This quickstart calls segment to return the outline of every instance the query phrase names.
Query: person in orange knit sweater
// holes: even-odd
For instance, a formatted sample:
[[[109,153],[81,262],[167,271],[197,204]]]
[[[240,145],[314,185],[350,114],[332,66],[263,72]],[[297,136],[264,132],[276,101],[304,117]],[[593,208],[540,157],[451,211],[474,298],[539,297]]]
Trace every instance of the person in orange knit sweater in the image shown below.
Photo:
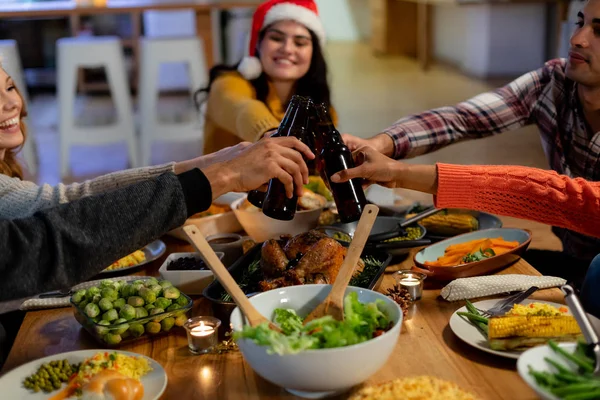
[[[435,165],[423,165],[403,163],[387,157],[371,147],[364,146],[354,152],[358,167],[339,172],[331,177],[332,182],[343,182],[353,178],[363,178],[366,184],[376,183],[388,187],[399,187],[433,194],[436,208],[464,208],[519,218],[532,220],[550,225],[562,227],[596,237],[600,237],[600,182],[594,182],[579,178],[573,178],[551,171],[528,167],[504,165],[497,166],[459,165],[439,163]]]
[[[355,178],[363,178],[365,185],[376,183],[390,188],[399,187],[433,194],[435,206],[439,208],[463,208],[536,221],[546,224],[565,228],[595,237],[600,237],[600,182],[588,181],[582,178],[573,178],[551,171],[528,167],[504,165],[499,166],[459,165],[439,163],[435,165],[421,165],[404,163],[391,159],[371,147],[365,146],[355,151],[357,167],[334,174],[330,179],[334,182],[343,182]],[[600,254],[593,259],[581,284],[581,299],[587,311],[600,318],[600,296],[596,293],[600,285]],[[561,266],[565,272],[570,269],[570,265]]]
[[[327,79],[327,66],[322,51],[325,40],[325,31],[318,14],[317,6],[313,0],[269,0],[258,6],[253,16],[247,55],[235,66],[216,66],[211,69],[208,87],[198,90],[195,95],[197,105],[200,110],[205,104],[204,154],[208,154],[244,141],[254,142],[275,131],[283,117],[288,103],[294,94],[311,97],[313,101],[331,104],[329,87]],[[332,116],[337,125],[337,117],[333,109]]]

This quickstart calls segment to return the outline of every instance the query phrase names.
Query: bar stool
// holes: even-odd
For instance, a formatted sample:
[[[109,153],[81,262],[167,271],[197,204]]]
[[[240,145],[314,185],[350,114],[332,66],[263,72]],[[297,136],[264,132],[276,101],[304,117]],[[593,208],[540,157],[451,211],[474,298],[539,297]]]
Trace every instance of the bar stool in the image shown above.
[[[20,92],[23,98],[24,106],[27,108],[30,103],[28,93],[23,74],[23,70],[16,40],[0,40],[0,60],[3,68],[12,78]],[[27,170],[34,175],[36,174],[38,165],[37,148],[34,137],[32,125],[28,124],[27,127],[28,135],[22,150],[21,155],[27,166]]]
[[[131,167],[138,167],[138,160],[133,111],[124,57],[119,37],[103,36],[105,37],[88,37],[62,38],[57,41],[58,70],[57,89],[60,112],[59,125],[61,168],[61,177],[68,174],[70,166],[70,149],[73,144],[98,145],[127,141],[129,160]],[[115,123],[101,126],[77,126],[74,110],[77,91],[77,82],[78,70],[80,68],[105,68],[107,79],[117,114]]]
[[[140,136],[141,140],[142,165],[146,166],[151,164],[152,150],[153,141],[183,142],[201,139],[203,130],[198,118],[192,118],[188,121],[180,122],[163,122],[158,120],[157,106],[159,94],[159,75],[160,65],[166,63],[183,63],[187,64],[189,88],[192,94],[198,89],[206,85],[208,81],[208,75],[202,42],[197,36],[188,38],[142,38],[140,48],[140,77],[138,94],[141,124]]]

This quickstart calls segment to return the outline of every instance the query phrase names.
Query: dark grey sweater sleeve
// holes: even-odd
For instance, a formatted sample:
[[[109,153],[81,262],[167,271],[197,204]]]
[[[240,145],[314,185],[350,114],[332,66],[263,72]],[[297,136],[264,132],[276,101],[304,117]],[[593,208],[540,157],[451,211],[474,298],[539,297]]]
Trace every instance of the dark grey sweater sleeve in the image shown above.
[[[90,278],[118,259],[144,246],[174,228],[182,225],[189,214],[201,211],[210,207],[212,196],[209,182],[199,170],[194,170],[178,176],[169,173],[107,193],[82,199],[39,212],[28,218],[0,221],[0,301],[24,297],[50,290],[69,287]]]

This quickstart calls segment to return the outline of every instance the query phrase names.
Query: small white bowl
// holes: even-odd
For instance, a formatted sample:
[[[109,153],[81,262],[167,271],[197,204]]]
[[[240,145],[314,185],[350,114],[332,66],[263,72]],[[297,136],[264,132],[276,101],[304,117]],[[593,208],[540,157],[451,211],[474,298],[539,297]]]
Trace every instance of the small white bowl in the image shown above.
[[[361,303],[369,303],[379,299],[385,303],[385,311],[394,324],[390,330],[375,338],[362,343],[345,347],[327,349],[307,350],[297,354],[280,355],[267,353],[267,347],[259,345],[248,339],[237,340],[238,347],[244,358],[258,375],[297,396],[311,398],[322,398],[344,392],[365,381],[386,363],[396,345],[402,323],[402,310],[392,299],[375,291],[354,287],[348,287],[345,293],[356,292]],[[300,316],[305,316],[324,300],[331,289],[331,285],[312,284],[297,286],[285,287],[257,294],[249,299],[259,312],[267,318],[272,318],[273,312],[276,308],[287,308],[296,310]],[[243,324],[241,311],[236,306],[231,315],[231,326],[234,331],[241,331]]]
[[[183,225],[195,225],[205,237],[208,236],[223,233],[235,233],[241,231],[242,228],[235,214],[231,211],[220,214],[197,218],[188,218]],[[231,192],[223,195],[214,200],[212,204],[225,205],[229,205],[231,208],[231,203],[245,194]],[[168,234],[181,240],[188,241],[187,236],[181,227],[171,230]]]
[[[282,235],[290,235],[294,236],[308,231],[317,227],[319,218],[324,208],[320,208],[312,210],[297,211],[293,219],[289,221],[282,221],[271,218],[263,214],[261,210],[245,210],[239,209],[240,205],[245,201],[246,196],[231,203],[231,207],[243,229],[255,242],[263,242],[270,239],[278,238]]]
[[[183,252],[181,253],[173,253],[168,256],[159,269],[159,271],[161,278],[169,281],[182,292],[188,295],[201,295],[205,287],[209,285],[214,279],[213,273],[210,269],[204,270],[166,270],[169,263],[179,258],[192,257],[198,260],[202,260],[200,253],[190,252]],[[225,254],[221,252],[216,252],[217,255],[221,260]]]

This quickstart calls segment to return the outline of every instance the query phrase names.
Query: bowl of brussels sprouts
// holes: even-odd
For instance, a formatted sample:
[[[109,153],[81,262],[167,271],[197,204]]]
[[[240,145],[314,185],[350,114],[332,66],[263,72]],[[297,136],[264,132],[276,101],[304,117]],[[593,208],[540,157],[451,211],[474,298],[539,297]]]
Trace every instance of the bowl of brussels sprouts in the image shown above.
[[[187,314],[192,307],[193,303],[192,299],[175,287],[167,280],[159,280],[153,277],[131,277],[127,280],[103,280],[98,285],[76,291],[71,297],[70,302],[74,310],[74,315],[76,319],[98,342],[106,347],[115,347],[123,343],[168,333],[175,327],[181,327],[188,319]]]

